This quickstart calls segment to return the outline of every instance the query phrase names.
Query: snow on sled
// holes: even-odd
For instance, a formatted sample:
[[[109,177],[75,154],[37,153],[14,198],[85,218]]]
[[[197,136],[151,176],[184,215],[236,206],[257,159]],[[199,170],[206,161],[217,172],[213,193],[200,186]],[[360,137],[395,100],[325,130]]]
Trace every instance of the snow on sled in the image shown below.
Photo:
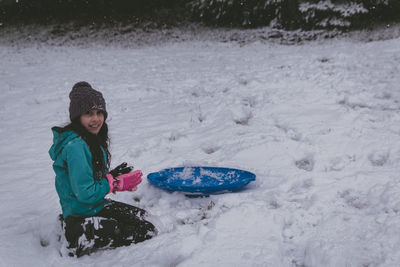
[[[207,194],[226,191],[235,191],[240,189],[252,181],[256,180],[256,175],[247,171],[237,169],[217,167],[179,167],[166,169],[161,171],[148,174],[147,177],[150,183],[162,189],[170,191],[179,191],[196,194]]]

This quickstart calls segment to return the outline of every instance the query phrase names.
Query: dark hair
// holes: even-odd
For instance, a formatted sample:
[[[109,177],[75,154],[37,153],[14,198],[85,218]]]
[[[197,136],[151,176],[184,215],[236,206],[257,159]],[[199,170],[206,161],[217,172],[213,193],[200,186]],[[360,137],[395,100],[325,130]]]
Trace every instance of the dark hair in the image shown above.
[[[111,155],[109,151],[110,140],[108,134],[108,126],[105,121],[97,136],[87,131],[83,126],[80,121],[80,117],[79,117],[72,120],[71,123],[62,128],[63,132],[71,130],[75,132],[88,144],[92,157],[93,174],[93,178],[96,180],[100,179],[105,176],[105,171],[110,167]],[[107,162],[104,161],[104,155],[101,146],[106,153]]]

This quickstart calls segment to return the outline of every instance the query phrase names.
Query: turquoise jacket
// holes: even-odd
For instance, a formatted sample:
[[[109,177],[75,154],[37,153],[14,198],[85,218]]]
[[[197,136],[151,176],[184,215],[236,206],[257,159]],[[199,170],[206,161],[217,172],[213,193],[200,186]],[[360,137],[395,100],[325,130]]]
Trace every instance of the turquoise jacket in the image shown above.
[[[93,177],[92,158],[90,150],[86,142],[78,136],[79,135],[72,131],[61,132],[61,128],[53,127],[52,129],[54,137],[52,146],[49,151],[50,157],[54,161],[53,166],[56,175],[55,180],[55,186],[59,197],[64,219],[68,216],[79,217],[87,217],[92,216],[102,210],[107,201],[104,197],[109,192],[110,188],[108,182],[104,177],[95,181]]]

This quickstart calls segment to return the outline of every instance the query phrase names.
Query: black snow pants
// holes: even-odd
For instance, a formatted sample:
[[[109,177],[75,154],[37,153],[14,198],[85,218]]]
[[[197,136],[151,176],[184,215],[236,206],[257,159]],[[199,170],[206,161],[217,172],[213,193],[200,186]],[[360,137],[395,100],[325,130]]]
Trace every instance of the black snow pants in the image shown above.
[[[62,223],[66,239],[68,242],[69,255],[79,257],[104,248],[113,248],[123,246],[127,246],[133,243],[141,242],[151,238],[156,234],[156,230],[153,224],[143,218],[146,214],[145,210],[123,203],[111,200],[101,211],[93,216],[85,218],[80,218],[68,216]]]

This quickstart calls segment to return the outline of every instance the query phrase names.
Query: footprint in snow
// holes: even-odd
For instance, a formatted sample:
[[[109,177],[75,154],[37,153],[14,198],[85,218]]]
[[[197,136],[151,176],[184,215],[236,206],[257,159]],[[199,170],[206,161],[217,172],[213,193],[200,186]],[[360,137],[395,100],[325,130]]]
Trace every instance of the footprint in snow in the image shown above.
[[[315,162],[313,157],[311,156],[307,156],[307,157],[300,159],[296,161],[295,162],[296,167],[300,169],[302,169],[309,172],[313,170]]]
[[[210,146],[206,146],[202,147],[202,150],[207,154],[212,154],[219,150],[221,148],[217,146],[212,146],[212,145]]]
[[[361,193],[351,189],[349,189],[340,193],[339,195],[345,202],[348,206],[358,209],[363,209],[368,207],[368,201],[364,194]]]
[[[296,130],[286,125],[278,124],[280,123],[275,123],[275,127],[283,131],[287,136],[288,137],[294,141],[301,141],[303,138],[302,134],[300,133]]]
[[[184,137],[185,137],[185,135],[176,131],[172,131],[168,139],[168,140],[172,142],[176,141],[181,138]]]
[[[242,105],[246,107],[254,108],[256,106],[257,102],[257,98],[253,96],[248,96],[250,97],[243,97],[241,101]]]
[[[49,246],[50,243],[49,240],[42,238],[40,240],[40,244],[42,247],[46,247]]]
[[[354,155],[344,155],[346,156],[335,157],[330,159],[327,166],[325,167],[326,171],[341,171],[347,167],[351,163],[356,161],[356,156]]]
[[[389,152],[387,151],[377,151],[373,152],[368,155],[368,159],[373,166],[382,166],[386,164],[389,158]]]
[[[382,100],[387,100],[392,98],[392,97],[391,93],[387,92],[383,91],[385,92],[378,92],[378,93],[374,95],[374,98]]]
[[[243,110],[241,114],[235,114],[233,120],[236,124],[245,126],[249,125],[249,120],[253,118],[253,114],[252,112],[248,110]]]

